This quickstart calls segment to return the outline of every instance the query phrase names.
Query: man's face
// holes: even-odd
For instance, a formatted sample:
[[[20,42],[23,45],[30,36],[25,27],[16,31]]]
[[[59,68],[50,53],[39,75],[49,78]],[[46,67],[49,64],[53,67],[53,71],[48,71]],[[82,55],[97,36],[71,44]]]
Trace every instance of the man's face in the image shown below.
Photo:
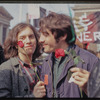
[[[30,55],[32,56],[35,51],[36,47],[36,39],[32,30],[28,27],[25,28],[25,29],[20,32],[19,32],[17,37],[18,41],[22,41],[24,44],[24,49],[23,51],[23,48],[22,48],[18,46],[18,54],[22,53],[21,54],[22,56],[24,54],[25,56],[25,52],[24,51],[25,50],[27,54],[27,55],[31,56]]]
[[[42,43],[44,50],[44,52],[49,53],[56,51],[54,50],[58,48],[59,48],[59,43],[57,43],[55,39],[53,34],[51,33],[52,32],[47,29],[45,33],[41,33],[40,37],[39,42]]]

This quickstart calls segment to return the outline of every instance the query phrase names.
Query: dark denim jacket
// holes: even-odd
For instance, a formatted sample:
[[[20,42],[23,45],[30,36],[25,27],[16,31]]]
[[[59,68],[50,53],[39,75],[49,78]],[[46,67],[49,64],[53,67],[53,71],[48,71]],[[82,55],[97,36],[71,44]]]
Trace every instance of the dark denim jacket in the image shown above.
[[[27,97],[34,97],[34,95],[32,94],[30,94],[30,90],[26,75],[24,74],[23,73],[21,69],[21,65],[19,63],[17,58],[15,57],[13,58],[12,58],[5,62],[0,65],[0,97],[14,98],[18,97],[22,98]]]
[[[74,63],[70,58],[69,56],[69,61],[70,62],[66,63],[65,67],[64,67],[59,79],[57,83],[56,90],[57,94],[59,98],[76,98],[78,97],[79,99],[80,95],[80,91],[78,85],[77,85],[73,83],[68,83],[67,76],[67,72],[70,67],[73,66]],[[91,72],[91,71],[95,64],[98,60],[98,58],[96,56],[89,52],[83,49],[78,47],[79,46],[75,46],[74,48],[78,56],[80,56],[82,60],[83,59],[85,62],[85,64],[82,64],[81,62],[76,66],[78,67],[86,70],[90,72]],[[41,80],[44,81],[44,75],[47,74],[48,76],[48,85],[46,85],[46,87],[47,95],[45,95],[49,98],[52,98],[53,96],[53,89],[52,74],[52,52],[44,61],[42,67],[41,76]]]

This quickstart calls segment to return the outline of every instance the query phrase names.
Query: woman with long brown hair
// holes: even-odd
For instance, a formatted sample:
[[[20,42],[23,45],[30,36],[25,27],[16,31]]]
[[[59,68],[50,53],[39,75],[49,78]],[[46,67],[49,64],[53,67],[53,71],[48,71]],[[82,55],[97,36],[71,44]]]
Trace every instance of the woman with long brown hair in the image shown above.
[[[35,59],[40,56],[40,51],[39,53],[40,47],[40,46],[38,42],[38,34],[36,30],[32,25],[24,23],[19,23],[9,32],[8,36],[5,41],[4,45],[4,49],[5,57],[7,61],[2,64],[1,63],[0,70],[0,97],[42,97],[45,95],[39,95],[39,92],[42,92],[38,90],[38,95],[35,95],[35,92],[37,92],[37,89],[34,93],[34,86],[36,87],[36,83],[40,80],[39,79],[41,68],[40,66],[36,66],[34,63]],[[41,82],[37,83],[40,84]],[[42,88],[44,88],[43,86]]]

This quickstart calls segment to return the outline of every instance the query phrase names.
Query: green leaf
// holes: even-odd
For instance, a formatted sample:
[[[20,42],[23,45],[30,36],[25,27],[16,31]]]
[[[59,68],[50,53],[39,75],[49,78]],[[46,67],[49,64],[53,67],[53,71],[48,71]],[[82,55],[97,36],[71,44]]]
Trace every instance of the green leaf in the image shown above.
[[[80,61],[80,57],[78,56],[74,58],[74,63],[76,66],[79,62]]]
[[[69,52],[65,50],[64,49],[65,54],[69,55]]]
[[[71,49],[70,52],[70,53],[72,56],[73,57],[77,56],[75,50]]]
[[[81,59],[80,56],[78,56],[74,58],[74,64],[76,65],[80,62],[85,63],[84,60]]]

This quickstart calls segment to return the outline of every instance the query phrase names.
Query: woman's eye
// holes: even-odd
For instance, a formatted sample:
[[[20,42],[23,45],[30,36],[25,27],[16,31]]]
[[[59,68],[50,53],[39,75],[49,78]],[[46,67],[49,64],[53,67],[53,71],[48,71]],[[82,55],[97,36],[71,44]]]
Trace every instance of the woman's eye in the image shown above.
[[[20,37],[21,40],[24,40],[26,38],[24,37]]]

